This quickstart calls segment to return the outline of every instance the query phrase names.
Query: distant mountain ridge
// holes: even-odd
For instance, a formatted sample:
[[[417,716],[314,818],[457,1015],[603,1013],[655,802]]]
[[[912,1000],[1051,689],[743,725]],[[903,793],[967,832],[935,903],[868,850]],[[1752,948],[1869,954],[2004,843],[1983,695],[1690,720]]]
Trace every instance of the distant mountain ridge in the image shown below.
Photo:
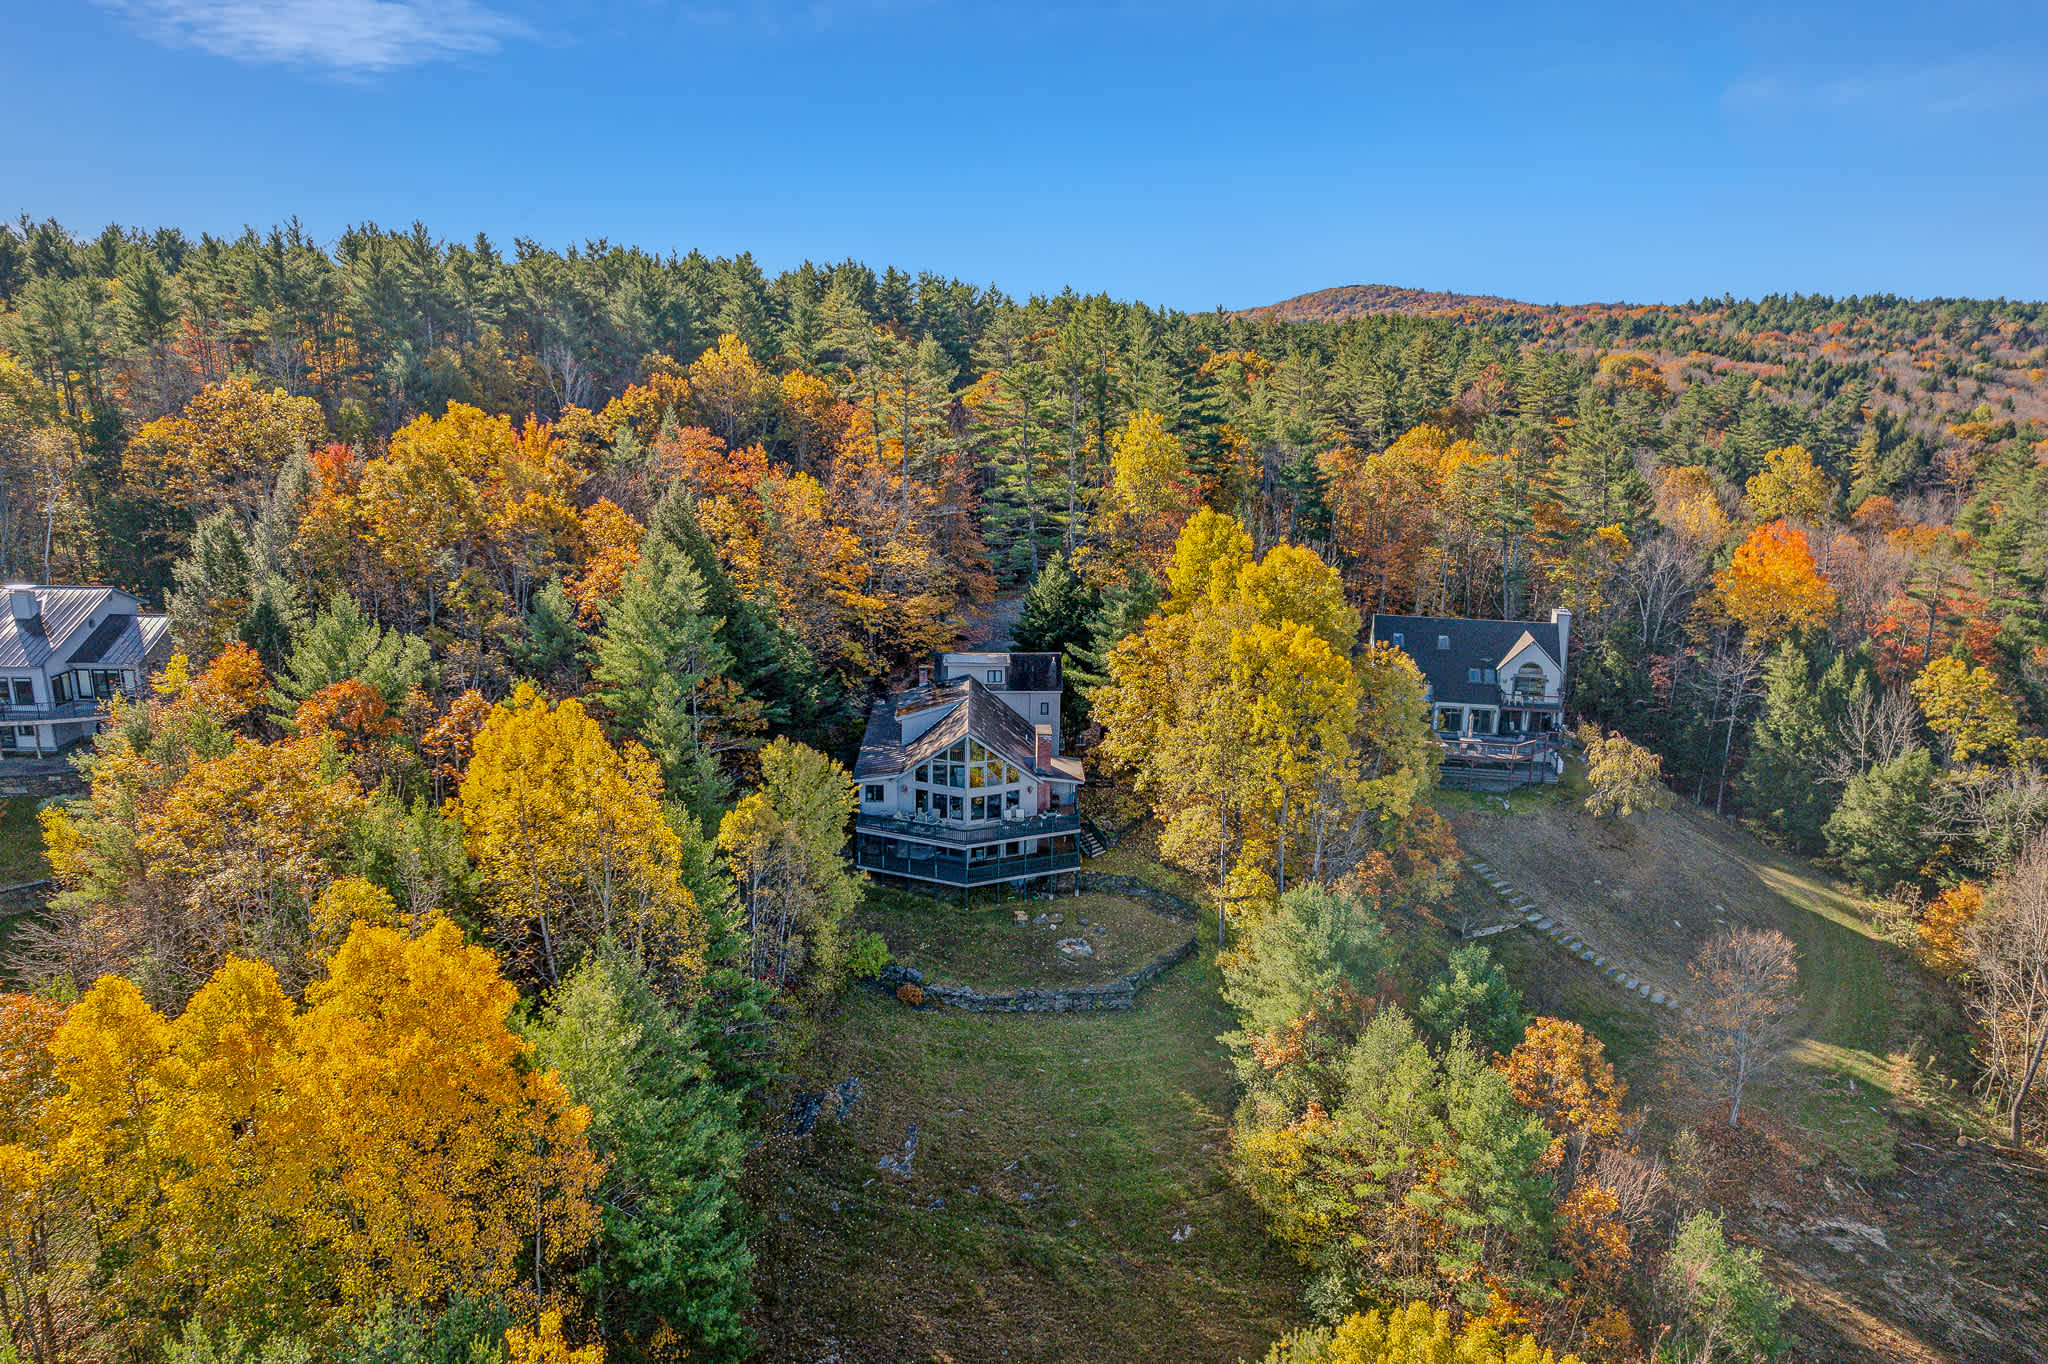
[[[1376,284],[1360,284],[1318,290],[1278,302],[1238,311],[1238,316],[1286,321],[1335,321],[1354,316],[1391,313],[1421,314],[1536,311],[1540,305],[1494,296],[1473,295]]]

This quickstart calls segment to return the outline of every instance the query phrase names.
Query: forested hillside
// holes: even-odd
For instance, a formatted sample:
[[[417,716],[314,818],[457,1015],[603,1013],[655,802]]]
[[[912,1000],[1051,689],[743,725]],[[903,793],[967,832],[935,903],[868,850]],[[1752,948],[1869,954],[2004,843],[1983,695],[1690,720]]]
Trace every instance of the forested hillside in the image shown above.
[[[885,942],[852,926],[863,891],[840,857],[856,793],[844,767],[868,704],[1004,593],[1024,593],[1017,645],[1060,651],[1100,797],[1152,814],[1154,847],[1221,922],[1242,1183],[1314,1278],[1317,1312],[1416,1299],[1455,1311],[1471,1341],[1525,1328],[1593,1357],[1631,1358],[1674,1311],[1716,1340],[1697,1283],[1637,1292],[1651,1262],[1763,1282],[1706,1221],[1601,1206],[1560,1153],[1653,1190],[1661,1177],[1598,1045],[1566,1020],[1529,1020],[1481,946],[1397,990],[1389,924],[1450,894],[1459,849],[1431,805],[1438,759],[1414,666],[1361,640],[1372,612],[1537,619],[1570,609],[1571,691],[1601,818],[1688,799],[1838,873],[1975,1011],[1977,1099],[2018,1145],[2048,1137],[2039,1073],[2048,1012],[2048,304],[1797,297],[1574,309],[1382,289],[1195,316],[1099,296],[1032,297],[850,261],[768,274],[750,257],[663,256],[597,239],[566,250],[361,226],[321,244],[295,223],[226,240],[166,228],[82,234],[28,220],[0,230],[0,574],[126,587],[169,610],[178,658],[94,743],[84,796],[42,812],[58,898],[9,948],[0,1044],[0,1175],[18,1200],[0,1234],[0,1320],[38,1364],[261,1338],[327,1358],[433,1360],[566,1357],[566,1339],[645,1359],[744,1354],[752,1265],[739,1181],[780,1051],[888,960]],[[1428,1142],[1359,1135],[1401,1093]],[[1755,934],[1761,973],[1786,984],[1792,945]],[[1452,1323],[1415,1308],[1385,1330],[1444,1338]],[[456,1079],[422,1094],[391,1081],[410,1065]],[[1363,1196],[1363,1167],[1417,1181]]]

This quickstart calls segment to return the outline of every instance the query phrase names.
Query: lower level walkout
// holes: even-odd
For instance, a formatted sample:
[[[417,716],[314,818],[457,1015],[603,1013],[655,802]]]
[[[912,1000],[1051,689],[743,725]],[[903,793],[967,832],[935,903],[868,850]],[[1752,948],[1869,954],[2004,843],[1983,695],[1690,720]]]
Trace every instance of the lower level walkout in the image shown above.
[[[855,842],[855,865],[863,871],[948,886],[970,887],[1026,882],[1038,878],[1079,872],[1080,854],[1074,833],[984,842],[965,846],[950,846],[887,835],[857,832]]]

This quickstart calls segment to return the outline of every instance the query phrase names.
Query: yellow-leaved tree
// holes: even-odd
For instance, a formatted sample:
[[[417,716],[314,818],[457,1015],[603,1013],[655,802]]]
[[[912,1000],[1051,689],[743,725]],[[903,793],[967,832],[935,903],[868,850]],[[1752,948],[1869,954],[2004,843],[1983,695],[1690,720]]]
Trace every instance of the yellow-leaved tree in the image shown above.
[[[846,769],[830,757],[780,737],[761,751],[762,784],[722,817],[717,842],[740,882],[751,974],[780,988],[802,975],[814,985],[828,988],[838,982],[843,954],[844,919],[858,903],[864,884],[842,858],[847,823],[857,804],[856,790]]]
[[[123,458],[123,476],[153,499],[184,510],[196,519],[227,506],[249,519],[281,467],[295,455],[302,456],[325,437],[326,427],[318,399],[291,395],[280,389],[262,390],[246,377],[236,376],[211,385],[192,397],[179,415],[147,422],[138,430]]]
[[[54,1199],[68,1220],[66,1252],[115,1272],[71,1275],[65,1310],[100,1322],[106,1349],[137,1349],[177,1328],[328,1338],[389,1302],[435,1308],[457,1295],[502,1296],[528,1312],[543,1305],[555,1265],[586,1244],[597,1222],[589,1200],[598,1171],[583,1134],[589,1115],[570,1101],[557,1076],[526,1065],[527,1046],[507,1024],[518,996],[486,949],[464,945],[459,929],[442,920],[417,937],[358,923],[298,1008],[265,963],[231,958],[173,1020],[152,1008],[128,980],[105,976],[73,1006],[49,1039],[50,1083],[35,1111],[36,1139],[0,1144],[0,1171],[45,1162],[37,1196]]]
[[[2007,752],[2020,740],[2018,710],[1997,677],[1987,668],[1949,654],[1930,661],[1911,682],[1911,691],[1930,730],[1942,740],[1950,763],[1968,765],[1985,756]]]
[[[531,957],[542,980],[557,983],[575,955],[604,938],[616,939],[651,970],[694,976],[703,969],[706,933],[699,907],[682,879],[683,845],[663,808],[659,767],[637,742],[616,750],[578,700],[551,704],[529,685],[521,685],[509,702],[494,706],[475,738],[457,797],[469,853],[483,875],[494,929],[511,951]]]
[[[1104,753],[1129,770],[1164,822],[1160,848],[1167,858],[1206,878],[1230,911],[1257,914],[1297,879],[1332,880],[1384,845],[1433,781],[1439,751],[1428,735],[1420,675],[1398,650],[1372,649],[1354,654],[1359,624],[1335,570],[1307,548],[1283,544],[1256,558],[1250,537],[1235,519],[1204,508],[1182,530],[1168,573],[1170,596],[1143,628],[1121,642],[1109,660],[1110,682],[1091,697],[1105,730]]]
[[[1111,482],[1114,510],[1127,520],[1129,543],[1154,568],[1199,502],[1199,488],[1181,442],[1168,430],[1161,414],[1143,409],[1110,435]]]
[[[1503,1329],[1485,1317],[1469,1318],[1462,1327],[1454,1327],[1449,1313],[1420,1302],[1411,1302],[1384,1313],[1377,1311],[1351,1315],[1334,1328],[1316,1328],[1285,1337],[1270,1349],[1264,1364],[1580,1364],[1576,1355],[1557,1357],[1527,1334]]]
[[[1814,464],[1809,452],[1799,444],[1766,451],[1763,471],[1746,482],[1751,513],[1760,523],[1785,518],[1814,524],[1824,520],[1833,507],[1836,491],[1834,481]]]

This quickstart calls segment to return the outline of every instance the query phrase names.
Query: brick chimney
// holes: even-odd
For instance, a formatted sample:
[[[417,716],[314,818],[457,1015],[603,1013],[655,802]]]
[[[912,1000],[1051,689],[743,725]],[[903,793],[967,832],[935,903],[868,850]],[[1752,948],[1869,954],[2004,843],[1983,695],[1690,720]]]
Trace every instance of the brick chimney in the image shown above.
[[[1035,726],[1035,765],[1039,771],[1051,771],[1054,754],[1051,725],[1040,724]]]
[[[921,664],[918,668],[917,686],[922,687],[929,686],[931,681],[931,667],[927,664]]]

